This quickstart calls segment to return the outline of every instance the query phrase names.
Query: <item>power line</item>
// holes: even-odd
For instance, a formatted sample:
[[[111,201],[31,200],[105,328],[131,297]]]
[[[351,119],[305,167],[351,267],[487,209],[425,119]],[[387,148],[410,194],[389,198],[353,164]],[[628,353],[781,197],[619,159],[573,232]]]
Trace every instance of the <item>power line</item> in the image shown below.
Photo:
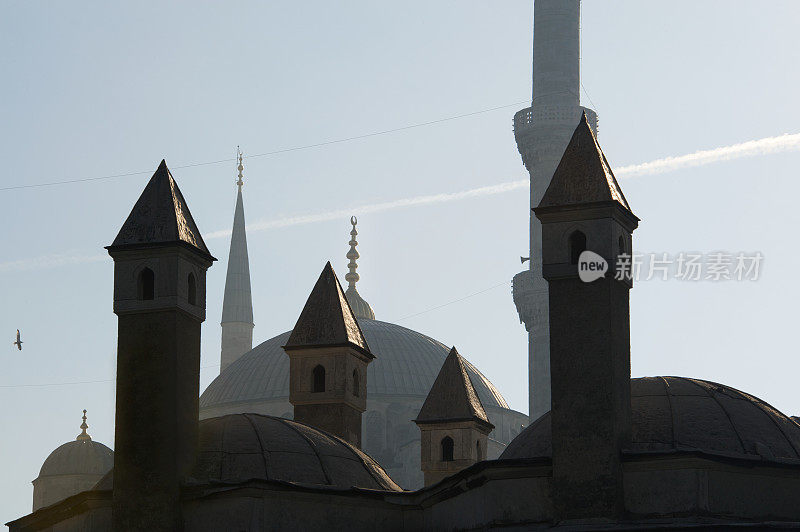
[[[525,100],[523,101],[448,117],[359,135],[269,151],[243,157],[246,159],[250,159],[321,147],[379,136],[464,118],[508,108],[529,103]],[[100,176],[31,184],[0,187],[0,191],[4,191],[44,187],[104,180],[150,174],[152,170],[122,173]],[[184,169],[233,162],[237,161],[236,157],[216,160],[186,164],[172,167],[172,169]]]

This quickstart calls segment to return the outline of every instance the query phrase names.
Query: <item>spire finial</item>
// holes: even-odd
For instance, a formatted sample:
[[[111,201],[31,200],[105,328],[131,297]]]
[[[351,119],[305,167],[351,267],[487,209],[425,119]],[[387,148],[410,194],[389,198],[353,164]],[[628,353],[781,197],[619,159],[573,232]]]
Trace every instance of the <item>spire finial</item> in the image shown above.
[[[91,438],[86,431],[89,425],[86,422],[87,418],[86,414],[87,410],[83,409],[82,423],[80,427],[82,430],[81,434],[78,435],[76,439],[78,441],[91,441]]]
[[[352,239],[349,241],[350,249],[346,256],[349,260],[348,268],[350,272],[346,274],[345,279],[348,283],[348,288],[352,288],[355,289],[355,284],[360,278],[359,274],[355,272],[358,266],[356,261],[360,256],[356,249],[358,243],[356,239],[357,233],[356,227],[357,223],[357,219],[355,216],[351,216],[350,222],[352,226],[352,229],[350,233]]]
[[[243,163],[242,165],[243,154],[237,145],[238,168],[237,166],[238,172],[238,178],[237,185],[242,188],[243,182]]]

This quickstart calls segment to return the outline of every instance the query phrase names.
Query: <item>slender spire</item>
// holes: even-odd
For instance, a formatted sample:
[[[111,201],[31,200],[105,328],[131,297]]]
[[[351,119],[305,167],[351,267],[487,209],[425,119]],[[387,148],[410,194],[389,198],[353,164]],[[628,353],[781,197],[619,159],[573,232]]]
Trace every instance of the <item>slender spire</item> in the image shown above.
[[[246,236],[242,189],[243,183],[243,154],[237,146],[238,173],[237,186],[237,197],[230,246],[221,322],[222,330],[221,353],[221,371],[245,353],[252,349],[253,314],[248,251]]]
[[[82,430],[81,434],[78,435],[76,439],[78,441],[91,441],[91,438],[86,431],[88,427],[86,414],[87,410],[83,409],[82,424],[79,426]]]
[[[361,297],[356,288],[356,284],[360,278],[359,274],[356,271],[358,266],[356,261],[360,256],[356,248],[358,244],[356,237],[358,233],[356,228],[357,222],[357,218],[353,215],[350,220],[352,227],[350,234],[352,239],[349,241],[350,249],[346,256],[349,260],[348,268],[349,272],[346,274],[345,279],[348,283],[348,287],[345,293],[347,299],[357,319],[375,319],[375,315],[370,305]]]

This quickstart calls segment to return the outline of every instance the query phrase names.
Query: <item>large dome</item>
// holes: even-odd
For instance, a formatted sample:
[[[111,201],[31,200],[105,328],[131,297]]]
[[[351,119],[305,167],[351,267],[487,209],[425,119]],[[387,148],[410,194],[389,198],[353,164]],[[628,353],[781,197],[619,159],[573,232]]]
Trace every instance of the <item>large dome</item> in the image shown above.
[[[448,347],[425,335],[398,325],[376,320],[359,319],[359,324],[376,359],[368,367],[367,386],[368,396],[385,395],[405,395],[426,397],[449,351]],[[289,398],[289,360],[282,348],[287,342],[290,332],[286,332],[262,343],[227,367],[205,390],[200,399],[201,408],[233,403],[254,401],[277,398]],[[494,385],[473,366],[465,360],[473,384],[484,406],[509,409],[508,404]]]
[[[88,440],[69,441],[55,449],[45,460],[40,470],[39,477],[66,475],[104,475],[113,467],[113,451],[104,444]]]
[[[678,377],[649,377],[631,379],[632,424],[631,450],[635,452],[670,451],[698,451],[727,456],[749,457],[771,461],[800,463],[800,425],[759,399],[730,387],[702,380]],[[548,456],[552,454],[549,412],[533,423],[508,445],[500,458],[509,459]]]
[[[348,443],[332,435],[300,423],[280,418],[255,414],[233,414],[202,420],[199,427],[200,441],[197,464],[191,476],[196,480],[231,482],[259,479],[277,480],[304,485],[324,485],[345,488],[354,487],[394,491],[402,490],[372,458]]]

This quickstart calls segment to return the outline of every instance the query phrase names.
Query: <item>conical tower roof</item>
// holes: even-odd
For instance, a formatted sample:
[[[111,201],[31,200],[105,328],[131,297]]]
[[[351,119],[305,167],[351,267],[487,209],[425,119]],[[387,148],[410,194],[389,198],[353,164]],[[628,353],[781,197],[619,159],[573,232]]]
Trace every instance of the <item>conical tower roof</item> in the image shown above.
[[[607,201],[616,201],[630,212],[630,208],[605,157],[589,125],[585,111],[544,194],[538,208],[547,207],[573,205]]]
[[[238,167],[239,173],[237,184],[238,189],[228,261],[221,323],[235,322],[253,324],[253,313],[249,264],[242,191],[243,180],[241,154]]]
[[[158,168],[149,181],[109,249],[133,246],[160,244],[181,243],[197,250],[214,260],[211,256],[194,221],[187,204],[177,184],[163,159]]]
[[[454,346],[445,360],[439,373],[415,421],[417,423],[434,423],[475,420],[493,427],[488,418],[480,400],[473,386],[462,358]]]
[[[327,262],[304,307],[284,349],[308,347],[339,346],[350,346],[373,358],[366,341],[330,262]]]

